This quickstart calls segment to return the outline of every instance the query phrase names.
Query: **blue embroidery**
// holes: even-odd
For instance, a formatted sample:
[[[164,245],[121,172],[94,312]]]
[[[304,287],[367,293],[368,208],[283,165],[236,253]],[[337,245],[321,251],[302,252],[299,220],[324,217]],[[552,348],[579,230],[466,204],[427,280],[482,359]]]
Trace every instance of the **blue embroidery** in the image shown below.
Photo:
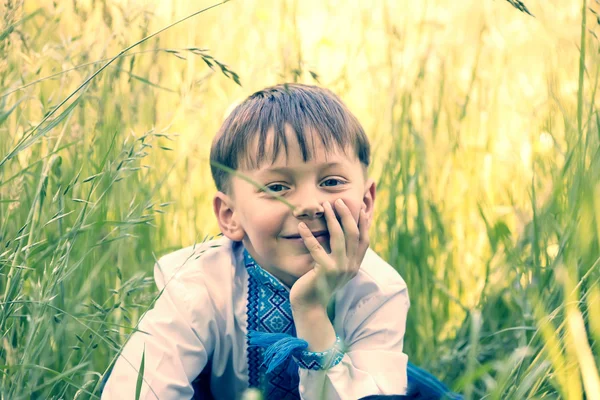
[[[342,348],[342,343],[339,337],[337,337],[334,346],[329,350],[322,352],[318,352],[302,351],[299,357],[293,357],[301,368],[313,370],[322,370],[331,368],[341,362],[344,356],[344,352]]]
[[[289,298],[289,290],[274,277],[257,265],[245,248],[244,250],[244,260],[249,275],[247,312],[248,316],[248,331],[255,331],[271,333],[281,333],[296,336],[295,328]],[[299,379],[297,366],[291,370],[292,365],[281,365],[269,374],[266,373],[267,366],[263,365],[264,349],[250,345],[250,336],[247,337],[248,350],[249,386],[260,388],[266,399],[299,399],[298,387]]]
[[[248,331],[258,329],[258,287],[256,280],[250,277],[248,284],[248,296],[247,309]],[[248,348],[247,353],[247,357],[249,372],[249,387],[260,387],[259,375],[259,371],[262,361],[262,349],[257,347],[250,347],[249,340],[250,340],[248,336],[247,341]]]

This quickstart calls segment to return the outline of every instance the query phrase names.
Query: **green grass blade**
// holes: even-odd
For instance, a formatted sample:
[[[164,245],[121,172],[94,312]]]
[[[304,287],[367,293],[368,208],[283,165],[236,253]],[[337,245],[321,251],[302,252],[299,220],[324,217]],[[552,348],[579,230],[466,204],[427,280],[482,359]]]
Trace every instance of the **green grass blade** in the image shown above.
[[[136,385],[136,395],[135,400],[139,400],[141,392],[143,381],[144,372],[145,364],[145,345],[143,350],[142,357],[138,373]]]

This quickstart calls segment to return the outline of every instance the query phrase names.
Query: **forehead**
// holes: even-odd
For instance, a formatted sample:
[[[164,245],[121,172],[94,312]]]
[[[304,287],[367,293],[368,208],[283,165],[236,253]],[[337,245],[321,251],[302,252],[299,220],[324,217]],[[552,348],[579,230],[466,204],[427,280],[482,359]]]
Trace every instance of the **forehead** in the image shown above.
[[[284,134],[277,136],[273,128],[269,129],[261,152],[260,138],[257,134],[249,143],[245,162],[240,163],[241,169],[250,170],[264,171],[278,167],[299,168],[306,168],[327,163],[336,163],[349,166],[360,161],[349,146],[342,148],[335,141],[326,145],[322,137],[313,129],[308,129],[300,135],[300,139],[303,143],[305,150],[299,141],[298,136],[292,128],[286,124]]]

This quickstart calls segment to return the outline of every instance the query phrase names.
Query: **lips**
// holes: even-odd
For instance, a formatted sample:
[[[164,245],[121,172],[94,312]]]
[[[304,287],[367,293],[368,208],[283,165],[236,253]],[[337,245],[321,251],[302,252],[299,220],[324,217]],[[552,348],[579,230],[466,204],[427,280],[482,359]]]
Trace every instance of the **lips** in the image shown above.
[[[312,232],[313,236],[315,237],[319,237],[328,235],[328,231],[326,230],[322,230],[320,231],[316,231]],[[289,239],[299,239],[302,237],[299,235],[291,235],[289,236],[284,236],[284,238]]]

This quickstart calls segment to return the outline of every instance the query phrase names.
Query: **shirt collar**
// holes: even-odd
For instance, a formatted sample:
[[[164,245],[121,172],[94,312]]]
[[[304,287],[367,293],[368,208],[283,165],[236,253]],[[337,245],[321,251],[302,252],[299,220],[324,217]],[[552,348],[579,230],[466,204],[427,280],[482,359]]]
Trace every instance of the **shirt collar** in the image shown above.
[[[249,253],[245,247],[243,250],[244,262],[247,270],[250,275],[258,282],[262,285],[266,286],[275,292],[289,292],[289,288],[283,284],[280,280],[262,268],[253,258]]]

